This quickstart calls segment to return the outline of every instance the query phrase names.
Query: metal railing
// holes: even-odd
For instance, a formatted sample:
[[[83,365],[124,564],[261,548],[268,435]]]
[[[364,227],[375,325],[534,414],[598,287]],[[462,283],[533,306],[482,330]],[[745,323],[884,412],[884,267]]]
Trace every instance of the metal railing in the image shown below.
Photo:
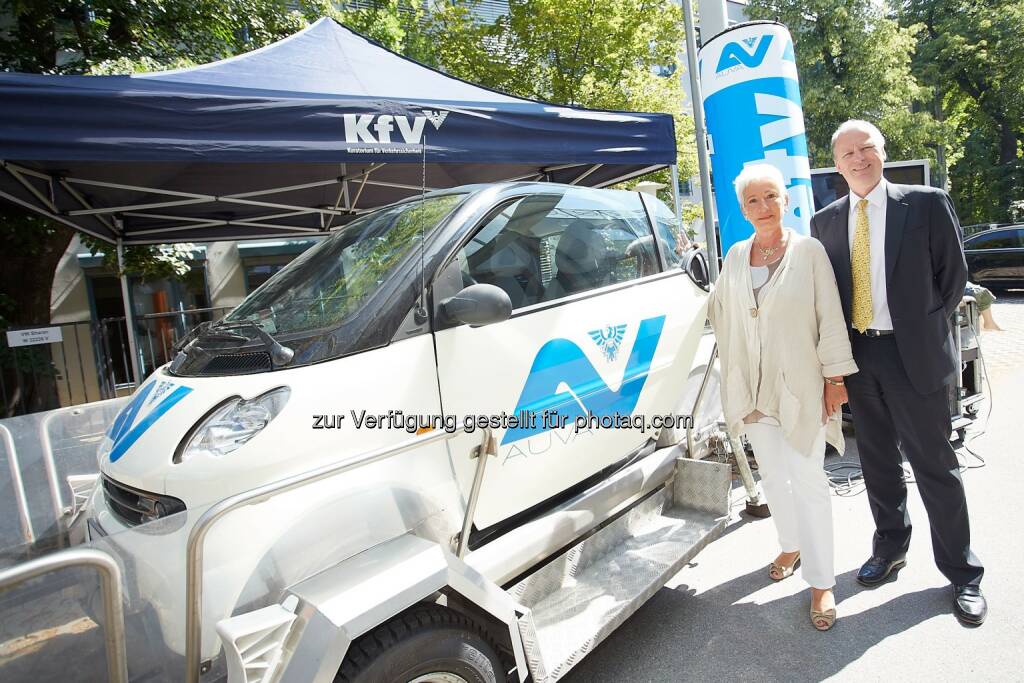
[[[437,442],[442,442],[471,431],[464,428],[453,432],[437,431],[412,438],[393,445],[358,455],[227,498],[215,504],[200,517],[189,533],[186,558],[186,628],[185,677],[186,683],[198,683],[201,673],[203,569],[204,541],[212,526],[229,512],[265,501],[274,496],[297,489],[335,475],[377,462]],[[467,505],[458,547],[459,556],[464,554],[482,482],[488,455],[496,455],[496,445],[490,428],[483,428],[481,444],[474,448],[473,455],[478,461]]]
[[[21,414],[114,398],[134,388],[131,370],[132,366],[124,316],[101,319],[51,324],[45,326],[59,328],[61,341],[22,347],[8,347],[0,337],[0,400],[8,413]],[[140,315],[135,318],[140,365],[144,377],[173,358],[175,343],[201,322],[221,319],[231,308],[213,307]]]
[[[30,544],[35,541],[35,535],[28,506],[28,502],[23,479],[21,475],[20,466],[13,437],[9,429],[4,425],[0,425],[0,437],[3,441],[7,454],[8,463],[23,536],[26,542]]]
[[[690,418],[686,423],[687,456],[691,458],[695,457],[693,437],[693,425],[700,408],[704,393],[709,381],[718,353],[717,341],[712,348],[711,354],[700,386],[692,408]]]
[[[53,511],[57,522],[64,517],[66,511],[60,486],[59,476],[54,458],[51,438],[49,432],[49,425],[57,415],[81,413],[82,409],[78,407],[72,407],[66,409],[53,411],[40,421],[38,434],[41,448],[41,454],[48,484],[50,491]]]
[[[111,683],[127,683],[128,679],[125,640],[125,629],[120,569],[112,557],[106,553],[93,549],[73,549],[62,551],[0,571],[0,594],[31,579],[63,569],[84,566],[95,568],[100,575],[102,596],[104,608],[104,630],[108,678]]]

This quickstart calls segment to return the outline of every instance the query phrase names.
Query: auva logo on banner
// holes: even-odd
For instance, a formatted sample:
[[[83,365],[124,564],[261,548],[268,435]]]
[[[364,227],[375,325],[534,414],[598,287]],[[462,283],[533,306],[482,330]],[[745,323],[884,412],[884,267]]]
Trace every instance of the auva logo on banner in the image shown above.
[[[405,144],[421,144],[425,125],[429,121],[438,131],[450,112],[424,110],[423,116],[402,116],[365,114],[343,114],[346,143],[353,144],[361,143],[378,144],[392,144],[392,133],[397,129]]]
[[[738,42],[733,42],[726,45],[722,52],[715,73],[720,73],[728,69],[739,66],[745,66],[749,68],[755,68],[761,65],[768,53],[773,37],[770,33],[757,37],[750,37]]]

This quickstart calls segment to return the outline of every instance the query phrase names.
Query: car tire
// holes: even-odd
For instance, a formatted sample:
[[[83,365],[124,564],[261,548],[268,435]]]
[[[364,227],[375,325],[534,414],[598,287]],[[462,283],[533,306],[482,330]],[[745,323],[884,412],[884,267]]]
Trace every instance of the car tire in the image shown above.
[[[394,618],[357,639],[350,647],[335,679],[335,683],[488,683],[502,683],[506,682],[505,669],[493,643],[489,642],[483,629],[463,614],[434,604],[415,608]]]

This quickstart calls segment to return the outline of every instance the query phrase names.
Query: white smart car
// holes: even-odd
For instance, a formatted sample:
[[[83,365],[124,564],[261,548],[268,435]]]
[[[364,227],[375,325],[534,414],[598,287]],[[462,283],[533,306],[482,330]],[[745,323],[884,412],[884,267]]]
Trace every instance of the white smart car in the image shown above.
[[[157,371],[141,386],[113,424],[99,452],[101,475],[80,529],[92,542],[104,538],[131,562],[132,595],[152,605],[150,628],[158,628],[171,651],[185,653],[185,559],[188,534],[201,514],[225,498],[428,433],[457,432],[411,451],[292,491],[224,517],[205,537],[202,649],[204,661],[222,650],[213,625],[276,604],[289,589],[298,598],[287,607],[303,621],[301,604],[317,605],[317,590],[294,588],[345,566],[344,590],[388,571],[425,572],[426,559],[410,563],[396,542],[443,555],[476,583],[507,590],[672,483],[678,431],[671,428],[706,319],[701,256],[680,235],[672,213],[661,201],[641,193],[533,183],[504,183],[433,192],[361,216],[302,255],[245,299],[220,323],[202,325],[184,342],[173,362]],[[421,680],[417,662],[449,661],[438,680],[487,680],[486,664],[526,677],[522,645],[492,634],[505,620],[491,604],[480,617],[438,588],[414,599],[397,589],[363,589],[363,627],[346,626],[343,642],[308,677],[319,680]],[[402,654],[401,648],[357,648],[369,629],[417,606],[428,615],[424,628],[457,630],[483,654],[467,663],[440,644]],[[450,556],[460,534],[477,463],[472,454],[483,426],[491,426],[497,447],[480,485],[465,557]],[[292,632],[273,662],[283,680],[304,678],[290,662],[308,641]],[[528,589],[510,592],[510,620],[523,619],[524,604],[541,614]],[[548,670],[567,657],[548,649]]]

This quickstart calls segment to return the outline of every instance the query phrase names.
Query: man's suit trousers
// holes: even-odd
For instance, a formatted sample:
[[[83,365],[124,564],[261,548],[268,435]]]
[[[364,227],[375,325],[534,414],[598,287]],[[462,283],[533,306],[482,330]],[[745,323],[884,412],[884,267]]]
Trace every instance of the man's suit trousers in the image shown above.
[[[912,529],[907,507],[907,491],[902,464],[903,455],[910,464],[929,518],[935,561],[940,571],[954,584],[979,584],[984,570],[970,548],[970,528],[965,493],[956,456],[950,443],[951,419],[946,389],[923,395],[914,389],[903,366],[894,335],[870,338],[854,332],[852,345],[859,372],[846,378],[850,406],[853,416],[860,459],[875,527],[873,554],[891,561],[906,556]]]

